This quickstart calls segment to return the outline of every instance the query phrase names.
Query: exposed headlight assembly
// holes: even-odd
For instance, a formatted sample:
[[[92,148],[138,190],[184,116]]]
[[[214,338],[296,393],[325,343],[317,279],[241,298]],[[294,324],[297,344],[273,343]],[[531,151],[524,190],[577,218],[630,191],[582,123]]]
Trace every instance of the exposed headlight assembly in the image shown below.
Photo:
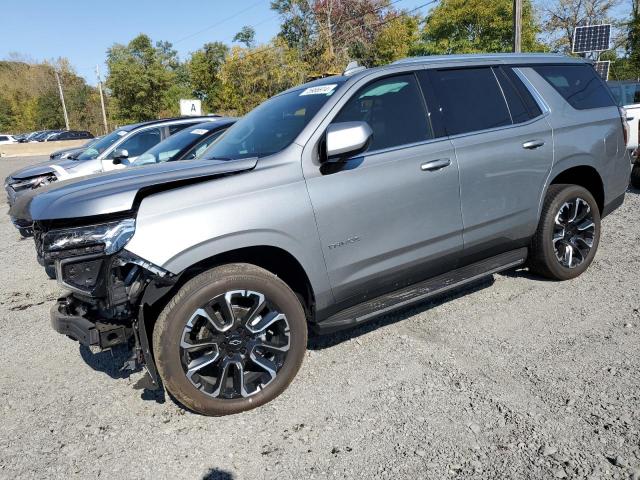
[[[44,175],[14,182],[9,184],[15,191],[19,191],[27,189],[34,189],[52,182],[56,180],[56,177],[53,175]]]
[[[110,255],[119,251],[128,243],[135,231],[135,219],[126,219],[117,221],[94,225],[63,229],[51,230],[43,235],[43,253],[50,258],[55,258],[100,253]]]

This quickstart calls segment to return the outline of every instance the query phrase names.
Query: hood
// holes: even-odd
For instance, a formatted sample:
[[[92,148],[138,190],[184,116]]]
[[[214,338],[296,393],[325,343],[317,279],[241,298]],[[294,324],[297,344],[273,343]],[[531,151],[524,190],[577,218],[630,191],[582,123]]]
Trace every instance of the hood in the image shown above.
[[[179,161],[121,170],[56,182],[39,189],[30,191],[19,197],[11,208],[10,216],[29,221],[67,219],[111,214],[133,210],[138,197],[187,184],[206,181],[221,175],[249,170],[255,167],[258,158],[250,158],[232,161],[217,161],[209,160]]]
[[[55,157],[65,154],[80,152],[84,151],[86,149],[83,147],[72,147],[74,148],[69,148],[58,150],[52,153],[51,155]]]

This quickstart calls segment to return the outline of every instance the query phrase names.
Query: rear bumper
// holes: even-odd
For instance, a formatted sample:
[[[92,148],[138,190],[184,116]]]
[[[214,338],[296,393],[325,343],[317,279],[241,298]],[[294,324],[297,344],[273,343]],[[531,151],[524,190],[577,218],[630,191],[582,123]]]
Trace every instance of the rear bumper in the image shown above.
[[[53,329],[59,333],[67,336],[85,346],[95,346],[105,349],[124,344],[128,344],[133,337],[133,330],[131,325],[108,323],[89,319],[81,315],[75,314],[73,310],[73,304],[74,300],[72,296],[67,296],[59,299],[52,307],[50,311],[51,323]]]

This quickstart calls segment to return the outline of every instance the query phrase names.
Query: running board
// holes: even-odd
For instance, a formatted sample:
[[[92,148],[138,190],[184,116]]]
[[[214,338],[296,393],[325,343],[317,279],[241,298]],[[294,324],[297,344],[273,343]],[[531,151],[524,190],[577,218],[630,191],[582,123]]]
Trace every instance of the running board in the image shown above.
[[[369,300],[341,311],[318,323],[315,329],[320,333],[328,333],[357,325],[383,314],[409,305],[473,282],[483,277],[524,264],[527,257],[527,248],[521,248],[492,257],[449,272]]]

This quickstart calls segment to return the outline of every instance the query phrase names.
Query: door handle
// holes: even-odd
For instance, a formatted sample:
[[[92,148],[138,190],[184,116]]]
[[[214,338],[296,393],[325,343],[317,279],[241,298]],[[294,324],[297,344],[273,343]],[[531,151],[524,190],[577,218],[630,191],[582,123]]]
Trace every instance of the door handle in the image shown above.
[[[448,166],[451,164],[451,160],[448,158],[442,158],[444,159],[439,159],[423,163],[420,167],[422,171],[434,171],[439,170]]]
[[[541,147],[545,144],[545,142],[541,140],[529,140],[531,141],[524,142],[521,146],[525,149],[535,149]]]

